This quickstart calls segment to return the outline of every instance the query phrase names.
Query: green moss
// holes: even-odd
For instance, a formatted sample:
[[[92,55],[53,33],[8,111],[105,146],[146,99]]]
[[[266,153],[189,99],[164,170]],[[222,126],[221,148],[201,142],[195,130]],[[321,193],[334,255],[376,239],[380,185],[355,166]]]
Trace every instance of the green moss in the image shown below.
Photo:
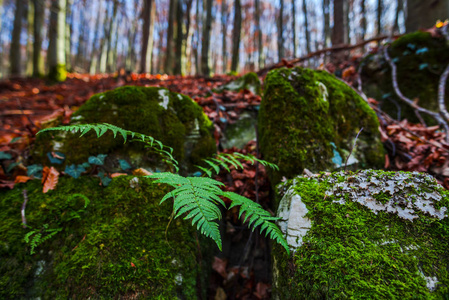
[[[279,299],[445,299],[449,296],[449,276],[448,272],[449,260],[449,218],[439,219],[423,213],[419,213],[419,218],[412,221],[400,218],[395,214],[380,211],[376,214],[366,207],[347,199],[346,204],[335,203],[336,197],[327,193],[339,179],[338,174],[319,178],[296,178],[295,190],[307,207],[308,211],[307,217],[312,220],[312,227],[303,239],[303,245],[295,251],[293,257],[287,257],[282,248],[275,244],[274,257],[276,268],[279,272],[275,293]],[[449,207],[449,193],[434,182],[427,187],[432,191],[442,195],[442,199],[434,204],[443,207]],[[426,281],[421,273],[429,277],[437,277],[439,281],[436,291],[431,292],[426,286]],[[376,171],[375,176],[378,180],[391,177],[393,173]]]
[[[159,201],[168,190],[141,177],[133,189],[130,184],[131,176],[123,176],[114,179],[107,188],[101,188],[97,179],[83,177],[79,179],[61,178],[55,190],[43,195],[40,182],[35,181],[19,186],[10,192],[0,191],[0,277],[0,299],[25,299],[41,297],[43,299],[113,299],[121,298],[146,299],[172,299],[178,297],[185,299],[194,299],[206,290],[196,290],[200,285],[204,288],[206,272],[201,270],[195,230],[189,223],[178,219],[172,221],[165,235],[172,209],[170,202],[159,205]],[[22,229],[20,211],[23,200],[22,190],[27,190],[29,199],[26,208],[27,224],[33,228],[42,228],[42,224],[48,224],[50,228],[62,228],[62,231],[38,247],[36,254],[30,256],[30,246],[24,243],[23,238],[30,229]],[[89,198],[90,203],[78,219],[69,220],[70,213],[83,207],[84,201],[80,198],[67,203],[68,197],[74,193],[82,193]]]
[[[212,124],[199,106],[187,96],[170,92],[164,88],[127,86],[92,96],[78,111],[73,114],[71,123],[75,124],[88,123],[110,123],[125,129],[149,135],[174,149],[173,155],[185,169],[189,169],[196,160],[192,161],[188,155],[200,156],[196,151],[191,149],[197,142],[205,145],[202,150],[203,158],[211,156],[215,153],[215,144],[211,138]],[[140,143],[128,143],[124,145],[121,137],[113,139],[113,135],[110,131],[98,139],[93,131],[80,138],[76,135],[65,133],[42,134],[37,137],[34,153],[34,160],[40,163],[48,164],[44,154],[50,151],[58,151],[66,154],[67,159],[66,164],[81,163],[85,162],[89,156],[114,153],[118,156],[127,157],[132,153],[137,157],[133,163],[138,163],[152,168],[160,158],[156,156],[139,157],[138,153],[145,153],[144,145]]]
[[[50,80],[58,82],[62,82],[66,80],[67,76],[66,64],[59,64],[55,67],[50,68],[49,72],[48,77]]]
[[[270,71],[265,80],[265,88],[258,121],[261,152],[266,160],[276,163],[280,168],[280,172],[268,171],[273,185],[278,183],[283,175],[289,178],[301,173],[304,167],[316,172],[335,168],[332,160],[334,153],[330,142],[334,142],[341,157],[346,157],[360,128],[364,128],[358,140],[354,153],[359,162],[359,167],[365,168],[372,167],[379,167],[383,166],[384,152],[378,130],[378,121],[374,112],[353,90],[326,72],[300,68],[288,69],[284,68]]]
[[[418,99],[418,105],[434,111],[438,111],[438,86],[440,77],[446,67],[449,63],[449,50],[444,37],[432,37],[430,33],[421,31],[405,35],[393,42],[389,48],[390,57],[394,60],[397,67],[398,75],[397,81],[401,92],[408,98],[413,100]],[[416,123],[420,122],[413,109],[396,96],[392,83],[391,70],[387,62],[383,57],[383,53],[368,56],[363,62],[364,88],[367,95],[381,101],[381,108],[396,119],[399,112],[397,105],[400,107],[400,118]],[[421,114],[428,124],[436,124],[435,120],[425,114]],[[449,105],[449,86],[446,84],[446,105]]]
[[[254,94],[259,95],[261,95],[261,84],[259,79],[256,73],[252,72],[250,72],[246,74],[237,79],[226,84],[216,89],[217,92],[222,92],[223,90],[238,91],[245,90],[245,89],[250,91]]]

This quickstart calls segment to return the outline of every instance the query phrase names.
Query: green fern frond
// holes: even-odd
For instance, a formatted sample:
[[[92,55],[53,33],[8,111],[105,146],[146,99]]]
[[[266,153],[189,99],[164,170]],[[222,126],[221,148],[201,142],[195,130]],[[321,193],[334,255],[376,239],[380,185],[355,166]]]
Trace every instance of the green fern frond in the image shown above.
[[[256,228],[254,227],[262,226],[260,231],[262,234],[265,230],[265,236],[270,236],[270,238],[274,240],[283,246],[289,254],[289,248],[287,242],[279,228],[272,221],[278,220],[279,218],[270,216],[270,213],[265,210],[258,204],[247,198],[232,192],[223,192],[223,196],[231,200],[232,202],[229,208],[230,209],[236,206],[240,206],[239,217],[241,217],[245,213],[244,222],[248,221],[248,227]]]
[[[280,170],[276,164],[270,163],[264,160],[259,159],[252,155],[248,155],[236,152],[235,152],[231,154],[225,153],[221,153],[217,154],[215,158],[204,159],[203,161],[210,166],[216,174],[219,174],[221,166],[229,172],[230,172],[229,166],[233,166],[236,169],[244,169],[244,167],[239,160],[248,161],[253,165],[256,161],[264,166],[269,167],[276,170]],[[207,176],[212,177],[212,170],[199,166],[195,166],[204,172]]]
[[[165,145],[160,141],[153,138],[153,137],[143,134],[123,129],[117,126],[107,123],[100,123],[96,124],[80,124],[47,128],[39,131],[37,134],[50,131],[65,131],[74,133],[81,132],[80,137],[92,130],[95,131],[98,138],[104,135],[108,130],[112,131],[115,139],[118,133],[123,137],[125,144],[129,136],[131,139],[131,141],[136,141],[145,143],[151,148],[157,151],[162,157],[166,158],[166,162],[174,166],[177,171],[178,169],[178,163],[173,156],[173,148]],[[155,143],[158,146],[154,146]]]
[[[163,183],[174,187],[174,190],[164,196],[161,203],[170,198],[174,198],[173,208],[175,219],[181,215],[185,215],[184,220],[192,219],[192,225],[196,225],[198,230],[204,235],[213,239],[221,251],[222,245],[221,237],[218,225],[215,221],[221,219],[221,213],[218,204],[224,205],[224,203],[219,197],[222,193],[220,186],[224,184],[208,177],[184,177],[177,174],[163,172],[146,177],[156,179],[155,183]]]

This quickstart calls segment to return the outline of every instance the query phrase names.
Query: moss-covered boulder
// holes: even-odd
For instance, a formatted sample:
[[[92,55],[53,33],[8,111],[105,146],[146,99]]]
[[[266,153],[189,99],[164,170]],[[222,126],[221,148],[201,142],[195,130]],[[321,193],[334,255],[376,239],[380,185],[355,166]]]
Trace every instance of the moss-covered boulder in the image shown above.
[[[213,126],[198,104],[187,96],[171,92],[164,88],[125,86],[114,90],[94,95],[71,116],[71,124],[99,123],[109,123],[128,130],[151,136],[174,149],[173,154],[184,170],[191,170],[192,166],[200,163],[202,159],[213,155],[216,150],[215,142],[211,134]],[[146,167],[154,169],[161,160],[159,155],[149,155],[143,144],[137,142],[124,144],[122,137],[114,138],[111,131],[98,139],[93,131],[79,138],[79,134],[70,134],[66,132],[54,132],[38,135],[33,152],[33,161],[48,165],[47,153],[56,151],[65,154],[66,160],[62,166],[87,162],[88,157],[103,154],[112,154],[120,159],[127,159],[134,167]]]
[[[281,248],[276,245],[273,253],[274,273],[275,299],[446,299],[449,295],[449,219],[448,215],[449,193],[440,186],[432,176],[420,173],[390,172],[366,170],[347,174],[342,172],[306,178],[299,177],[289,181],[279,189],[285,192],[278,209],[279,224],[287,239],[293,253],[289,258]]]
[[[159,206],[160,200],[169,189],[142,177],[122,176],[114,179],[107,188],[99,187],[99,180],[91,177],[77,179],[62,177],[56,189],[44,195],[39,180],[19,185],[12,191],[0,190],[0,299],[195,299],[206,290],[205,278],[208,272],[199,266],[206,267],[210,263],[198,261],[211,251],[203,247],[203,256],[199,253],[196,230],[186,221],[176,219],[170,222],[172,206],[168,201]],[[22,228],[21,210],[23,205],[28,228]],[[24,241],[25,236],[34,230],[36,232],[29,237],[30,243]],[[31,253],[33,243],[37,243],[33,253]]]
[[[353,90],[330,74],[324,71],[316,71],[299,67],[291,69],[282,68],[271,71],[266,77],[264,85],[264,93],[258,118],[258,124],[260,143],[260,149],[265,159],[278,165],[281,171],[268,171],[273,185],[278,183],[283,176],[290,178],[301,173],[304,168],[315,171],[333,170],[343,166],[359,130],[363,128],[348,164],[358,163],[358,168],[379,168],[383,166],[384,152],[378,129],[379,124],[375,113],[363,99]]]
[[[244,90],[248,90],[257,95],[261,95],[261,83],[256,73],[252,72],[250,72],[242,76],[237,79],[227,83],[227,84],[221,86],[216,89],[217,92],[221,92],[225,90],[234,91],[238,92]]]
[[[402,36],[391,44],[388,49],[389,55],[397,67],[397,82],[402,93],[411,100],[416,101],[418,105],[429,110],[438,111],[438,86],[441,74],[449,63],[449,46],[443,37],[433,37],[429,32],[416,32]],[[365,93],[379,101],[381,109],[389,114],[396,119],[407,119],[412,122],[419,122],[413,108],[402,101],[396,94],[393,88],[391,69],[384,56],[383,50],[378,53],[368,56],[362,63],[363,88]],[[425,114],[421,114],[425,121],[430,124],[436,124],[435,120]],[[446,105],[449,105],[449,84],[446,84]]]

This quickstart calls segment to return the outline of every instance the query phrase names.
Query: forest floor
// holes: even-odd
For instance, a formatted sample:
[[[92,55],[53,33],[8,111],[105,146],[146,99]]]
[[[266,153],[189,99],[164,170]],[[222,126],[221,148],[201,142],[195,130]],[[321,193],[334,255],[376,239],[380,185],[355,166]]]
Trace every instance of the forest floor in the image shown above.
[[[13,79],[0,81],[0,153],[13,153],[12,159],[0,161],[0,188],[13,188],[26,173],[26,168],[23,164],[28,154],[29,148],[42,125],[58,118],[65,124],[69,122],[71,114],[94,94],[125,85],[152,86],[166,87],[172,91],[188,95],[201,106],[215,125],[215,138],[220,152],[233,152],[237,151],[248,154],[258,155],[257,141],[251,141],[242,149],[224,149],[220,143],[222,134],[228,124],[235,122],[243,111],[256,110],[262,98],[246,90],[238,92],[224,91],[219,93],[212,90],[236,78],[231,76],[216,76],[211,78],[152,75],[123,74],[114,76],[70,74],[66,82],[57,84],[50,84],[40,79]],[[217,254],[212,266],[214,270],[210,280],[209,299],[269,299],[271,288],[270,282],[271,272],[268,240],[256,233],[252,232],[242,225],[235,210],[230,210],[223,221],[226,233],[223,240],[223,252]],[[449,175],[446,170],[449,163],[449,146],[445,141],[445,134],[436,127],[426,127],[418,124],[411,124],[406,121],[397,122],[382,115],[381,130],[382,138],[388,151],[385,168],[391,170],[421,171],[433,174],[444,187],[449,188]],[[241,194],[260,203],[265,209],[272,211],[269,194],[269,183],[263,166],[247,165],[243,171],[234,170],[226,175],[220,174],[217,179],[226,184],[228,190]],[[371,99],[370,104],[381,114],[377,108],[375,100]]]

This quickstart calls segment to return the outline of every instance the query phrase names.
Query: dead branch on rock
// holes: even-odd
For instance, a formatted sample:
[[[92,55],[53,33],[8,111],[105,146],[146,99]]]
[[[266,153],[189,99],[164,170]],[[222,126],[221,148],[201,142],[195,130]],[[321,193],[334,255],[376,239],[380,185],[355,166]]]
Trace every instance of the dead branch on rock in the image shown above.
[[[319,55],[328,53],[328,52],[332,53],[342,51],[352,50],[358,48],[360,48],[372,42],[381,41],[386,39],[397,38],[403,35],[393,35],[395,36],[387,35],[381,35],[361,42],[353,45],[346,45],[346,44],[334,46],[329,48],[322,49],[308,54],[302,57],[293,59],[289,61],[284,60],[275,64],[262,69],[257,72],[257,76],[263,76],[271,70],[282,67],[287,66],[285,65],[291,66],[312,58]]]
[[[405,96],[401,91],[398,84],[397,79],[397,68],[395,63],[393,62],[388,53],[388,47],[384,47],[383,51],[385,58],[389,64],[391,68],[392,74],[392,83],[396,94],[402,101],[406,103],[413,108],[416,112],[421,113],[421,112],[429,115],[435,119],[442,127],[443,125],[446,135],[446,142],[449,142],[449,138],[448,134],[449,130],[449,126],[446,120],[441,117],[439,113],[428,110],[419,106],[413,101]],[[444,92],[443,94],[443,102],[444,100]],[[441,79],[440,82],[441,84]],[[440,109],[441,111],[441,106]]]

